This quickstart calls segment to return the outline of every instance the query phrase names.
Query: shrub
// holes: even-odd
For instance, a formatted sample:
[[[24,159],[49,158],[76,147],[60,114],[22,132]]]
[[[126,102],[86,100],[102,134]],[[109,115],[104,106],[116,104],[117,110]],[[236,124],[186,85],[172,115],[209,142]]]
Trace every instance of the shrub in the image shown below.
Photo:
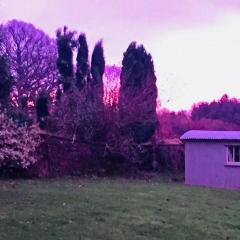
[[[99,108],[98,102],[94,101],[91,101],[88,99],[87,90],[78,91],[75,87],[72,87],[73,91],[62,95],[61,99],[58,104],[53,111],[51,116],[48,121],[48,130],[53,133],[57,135],[66,137],[71,138],[74,143],[75,140],[82,141],[99,141],[104,137],[103,129],[104,121],[103,114],[103,109]]]
[[[4,169],[9,168],[20,169],[18,168],[26,169],[30,166],[36,163],[38,159],[37,157],[36,150],[40,143],[40,136],[38,130],[35,126],[27,127],[28,126],[19,127],[10,119],[3,113],[0,113],[0,168]]]
[[[176,177],[177,176],[184,175],[185,164],[184,159],[184,149],[183,145],[171,145],[173,146],[165,145],[157,145],[156,148],[156,170],[157,170],[162,173],[167,173]]]

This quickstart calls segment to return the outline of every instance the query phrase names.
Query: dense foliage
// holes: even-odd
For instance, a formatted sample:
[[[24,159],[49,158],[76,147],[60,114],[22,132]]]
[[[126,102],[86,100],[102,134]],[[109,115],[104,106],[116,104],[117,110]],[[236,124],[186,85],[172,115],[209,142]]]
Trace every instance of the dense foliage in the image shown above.
[[[69,94],[63,94],[60,101],[53,111],[49,124],[49,128],[50,132],[63,136],[67,137],[73,140],[84,141],[91,141],[99,139],[99,133],[101,138],[102,137],[100,133],[103,127],[104,121],[99,113],[99,110],[96,102],[90,101],[86,98],[85,92],[81,92],[76,89]]]
[[[65,27],[56,31],[56,41],[50,38],[44,33],[30,24],[14,20],[0,27],[0,103],[5,112],[0,114],[0,172],[3,167],[27,168],[37,162],[36,150],[39,145],[40,138],[35,123],[39,124],[44,133],[45,145],[42,151],[50,156],[49,138],[56,139],[50,144],[58,146],[67,142],[66,149],[62,146],[64,153],[80,162],[79,153],[83,149],[74,149],[75,143],[87,144],[87,155],[91,156],[85,165],[94,166],[94,171],[110,174],[117,172],[125,172],[137,169],[159,170],[164,166],[168,169],[183,169],[183,150],[165,150],[161,153],[156,151],[158,140],[178,138],[186,131],[192,129],[223,130],[240,130],[240,104],[238,100],[224,95],[220,100],[209,103],[201,103],[194,105],[191,112],[182,111],[178,112],[172,112],[162,109],[156,114],[157,100],[157,92],[155,71],[152,57],[146,50],[143,45],[137,45],[134,41],[129,45],[123,57],[122,67],[114,66],[106,66],[102,41],[97,42],[91,54],[91,61],[89,61],[89,50],[85,34],[80,34],[77,40],[74,32]],[[71,159],[62,165],[68,169]],[[55,164],[61,165],[61,159],[57,158]],[[169,156],[174,156],[174,162],[168,160]],[[74,59],[76,55],[76,66]]]
[[[36,151],[38,147],[40,142],[40,138],[39,133],[36,127],[29,127],[25,126],[23,127],[19,127],[10,119],[2,112],[0,115],[0,168],[27,168],[37,162],[38,158]]]
[[[91,74],[90,89],[89,93],[91,97],[90,101],[93,101],[96,106],[98,110],[98,114],[103,118],[104,118],[104,106],[103,102],[104,92],[103,80],[103,76],[105,69],[105,63],[104,52],[102,44],[102,42],[98,42],[95,46],[92,54],[91,65]]]
[[[189,130],[240,130],[240,125],[238,117],[240,113],[240,102],[234,98],[230,98],[225,94],[221,99],[208,103],[205,102],[194,105],[191,112],[184,111],[174,112],[169,111],[163,108],[158,114],[159,121],[161,121],[161,124],[158,129],[157,134],[157,139],[167,139],[178,138],[185,132]]]
[[[74,38],[75,32],[68,31],[67,27],[64,27],[63,32],[61,29],[57,30],[56,37],[57,35],[57,44],[58,52],[57,65],[59,72],[61,76],[60,81],[63,85],[63,89],[66,93],[71,87],[73,79],[72,80],[73,74],[73,50],[75,47],[76,43]]]
[[[101,84],[101,80],[103,76],[105,69],[105,62],[104,55],[103,51],[102,42],[98,42],[95,46],[92,54],[91,67],[91,72],[94,83],[95,84]]]
[[[63,34],[59,30],[57,34],[58,50],[58,67],[63,80],[63,87],[64,93],[61,94],[60,88],[57,93],[57,103],[53,110],[52,118],[50,119],[49,130],[52,131],[57,131],[57,134],[68,136],[70,138],[85,141],[95,141],[100,139],[104,121],[103,87],[103,76],[105,65],[105,61],[103,53],[103,48],[101,42],[97,43],[92,53],[91,74],[88,59],[88,48],[86,38],[84,34],[80,34],[77,43],[74,38],[74,32],[68,31],[65,26]],[[76,72],[73,68],[73,52],[78,45],[77,54],[77,65]],[[70,89],[71,87],[71,91],[66,91]]]
[[[78,45],[77,62],[76,81],[76,85],[79,90],[82,90],[86,85],[89,79],[89,72],[88,53],[88,47],[86,38],[85,34],[80,34],[78,40]]]
[[[204,102],[198,104],[193,107],[191,114],[192,119],[194,120],[198,120],[204,118],[219,120],[221,120],[227,123],[235,124],[240,125],[240,102],[235,98],[230,98],[225,93],[222,98],[217,101],[213,101],[209,103]]]
[[[157,95],[156,78],[152,58],[150,54],[148,54],[143,46],[137,46],[135,42],[132,42],[124,54],[124,57],[122,63],[121,82],[119,104],[119,108],[123,134],[131,136],[135,142],[139,143],[148,141],[154,134],[157,126],[156,105]]]

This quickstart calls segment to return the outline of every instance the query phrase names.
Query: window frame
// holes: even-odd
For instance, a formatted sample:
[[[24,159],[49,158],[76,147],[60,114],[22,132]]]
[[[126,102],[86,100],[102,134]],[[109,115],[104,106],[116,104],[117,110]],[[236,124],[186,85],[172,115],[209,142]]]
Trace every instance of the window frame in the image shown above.
[[[226,149],[226,166],[239,166],[240,168],[240,144],[227,144],[229,145],[225,145]],[[235,159],[235,148],[238,147],[239,147],[239,162],[235,161],[229,161],[230,147],[233,147],[233,154],[232,159],[236,160]]]

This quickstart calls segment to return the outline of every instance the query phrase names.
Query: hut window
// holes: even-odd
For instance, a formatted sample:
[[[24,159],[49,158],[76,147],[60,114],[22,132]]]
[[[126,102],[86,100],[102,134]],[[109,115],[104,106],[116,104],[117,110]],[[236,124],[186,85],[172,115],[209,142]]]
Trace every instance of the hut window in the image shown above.
[[[237,162],[235,163],[240,163],[240,146],[230,145],[232,146],[227,146],[227,162],[232,163]]]

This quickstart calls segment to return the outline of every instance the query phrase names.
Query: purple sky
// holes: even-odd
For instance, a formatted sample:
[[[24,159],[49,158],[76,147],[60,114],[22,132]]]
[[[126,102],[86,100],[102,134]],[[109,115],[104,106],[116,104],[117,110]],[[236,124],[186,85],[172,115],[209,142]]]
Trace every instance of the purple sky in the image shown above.
[[[163,106],[172,109],[187,109],[195,102],[202,100],[209,101],[220,96],[226,92],[231,96],[240,96],[240,0],[0,0],[0,22],[5,22],[10,19],[15,18],[30,22],[47,32],[50,36],[55,36],[55,30],[59,27],[66,25],[71,29],[86,33],[91,49],[96,41],[103,38],[107,64],[121,64],[122,55],[131,41],[135,40],[139,43],[143,43],[154,59],[158,80],[159,94]]]

